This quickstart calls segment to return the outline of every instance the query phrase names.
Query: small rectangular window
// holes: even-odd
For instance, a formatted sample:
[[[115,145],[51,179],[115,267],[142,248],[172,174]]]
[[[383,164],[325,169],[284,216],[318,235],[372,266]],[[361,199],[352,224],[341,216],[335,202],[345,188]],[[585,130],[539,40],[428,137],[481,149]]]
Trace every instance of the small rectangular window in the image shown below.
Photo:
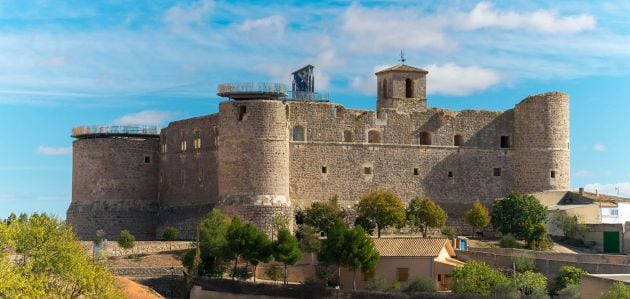
[[[614,209],[610,209],[610,215],[612,216],[616,216],[614,217],[618,216],[618,209],[616,208],[612,208]]]
[[[162,153],[167,153],[167,144],[165,143],[163,144],[162,145]]]
[[[419,175],[419,171],[418,168],[414,168],[413,170],[413,174],[415,175]]]
[[[368,175],[372,174],[372,168],[370,167],[364,167],[364,174]]]
[[[409,273],[408,274],[409,268],[397,268],[397,281],[401,282],[405,282],[408,281]]]
[[[187,143],[185,140],[181,142],[181,151],[183,152],[187,150]]]
[[[501,136],[500,141],[500,147],[503,148],[510,148],[510,140],[509,136]]]
[[[551,171],[550,176],[551,178],[555,178],[556,176],[556,172],[555,171]]]
[[[451,178],[453,177],[453,172],[451,171],[448,172],[448,177]]]
[[[493,176],[501,176],[501,168],[494,168],[493,171]]]
[[[326,174],[327,172],[327,167],[326,166],[322,166],[321,168],[321,172],[322,174]]]
[[[242,121],[244,117],[247,112],[247,109],[245,105],[241,106],[239,106],[239,113],[238,120],[241,121]]]
[[[151,163],[151,156],[145,155],[144,158],[144,163],[148,164]]]

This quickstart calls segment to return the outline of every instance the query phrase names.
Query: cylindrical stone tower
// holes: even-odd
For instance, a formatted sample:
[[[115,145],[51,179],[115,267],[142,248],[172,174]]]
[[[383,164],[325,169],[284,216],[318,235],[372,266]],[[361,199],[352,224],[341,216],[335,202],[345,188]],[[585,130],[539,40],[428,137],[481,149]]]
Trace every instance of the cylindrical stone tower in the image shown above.
[[[524,193],[530,193],[548,190],[566,190],[570,189],[569,132],[569,95],[558,92],[551,92],[528,97],[515,106],[514,113],[514,131],[512,169],[514,180],[513,190]]]
[[[289,144],[286,109],[283,102],[269,97],[265,97],[266,93],[250,93],[247,98],[239,98],[238,100],[222,102],[219,109],[219,126],[218,175],[219,201],[217,207],[230,215],[237,215],[268,232],[272,229],[273,217],[278,216],[285,218],[292,227],[293,211],[289,195]],[[234,93],[226,96],[234,97]]]
[[[80,240],[92,240],[97,230],[104,230],[108,239],[115,239],[121,230],[127,229],[139,240],[154,240],[157,215],[158,167],[159,136],[156,128],[108,126],[74,128],[72,137],[77,138],[73,144],[72,202],[67,212],[67,219]]]

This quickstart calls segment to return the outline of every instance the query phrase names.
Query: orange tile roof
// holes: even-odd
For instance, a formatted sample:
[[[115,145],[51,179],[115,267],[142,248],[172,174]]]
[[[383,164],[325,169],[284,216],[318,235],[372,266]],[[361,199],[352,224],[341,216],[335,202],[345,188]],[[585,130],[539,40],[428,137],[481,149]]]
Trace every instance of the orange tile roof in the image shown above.
[[[400,64],[395,66],[384,69],[375,73],[376,74],[378,74],[388,72],[412,72],[429,73],[426,70],[419,68],[403,64]]]
[[[382,258],[388,256],[393,257],[434,257],[438,256],[440,252],[448,244],[448,239],[442,238],[421,238],[399,237],[383,238],[377,238],[373,239],[376,250],[377,250]]]

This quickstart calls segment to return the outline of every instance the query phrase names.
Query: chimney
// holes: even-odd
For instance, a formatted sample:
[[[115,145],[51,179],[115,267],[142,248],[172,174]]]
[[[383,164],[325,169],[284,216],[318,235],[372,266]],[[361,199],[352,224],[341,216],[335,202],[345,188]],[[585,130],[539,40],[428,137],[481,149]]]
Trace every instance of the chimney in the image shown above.
[[[579,190],[579,195],[583,195],[584,191],[584,187],[580,187]]]

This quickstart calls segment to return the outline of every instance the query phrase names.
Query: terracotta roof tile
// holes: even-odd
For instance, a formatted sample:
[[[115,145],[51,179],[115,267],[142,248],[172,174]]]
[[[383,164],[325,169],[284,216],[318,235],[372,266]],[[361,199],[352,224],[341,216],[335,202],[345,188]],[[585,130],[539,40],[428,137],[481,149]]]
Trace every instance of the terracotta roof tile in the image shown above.
[[[447,239],[441,238],[415,238],[395,237],[389,238],[386,237],[373,239],[374,243],[376,249],[382,257],[386,256],[413,257],[436,257],[448,241]]]
[[[395,66],[384,69],[377,72],[374,74],[378,74],[386,72],[418,72],[427,73],[429,72],[423,69],[403,64],[400,64]]]

